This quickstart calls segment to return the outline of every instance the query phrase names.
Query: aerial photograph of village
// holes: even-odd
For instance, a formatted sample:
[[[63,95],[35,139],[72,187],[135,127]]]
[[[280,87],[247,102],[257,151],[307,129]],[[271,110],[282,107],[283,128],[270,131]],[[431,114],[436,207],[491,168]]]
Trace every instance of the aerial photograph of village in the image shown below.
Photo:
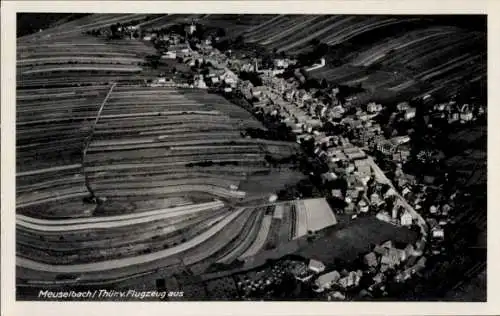
[[[176,14],[160,13],[17,13],[16,76],[16,259],[16,300],[25,301],[449,301],[486,302],[487,220],[487,15]]]

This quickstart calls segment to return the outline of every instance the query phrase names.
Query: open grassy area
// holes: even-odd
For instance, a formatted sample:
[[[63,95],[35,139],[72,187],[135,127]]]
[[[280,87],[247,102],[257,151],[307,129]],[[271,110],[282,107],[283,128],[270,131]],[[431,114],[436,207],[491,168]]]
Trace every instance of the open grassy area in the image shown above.
[[[396,242],[407,243],[414,242],[417,238],[416,233],[405,228],[395,226],[391,224],[380,221],[373,217],[358,218],[345,226],[342,225],[334,226],[325,230],[318,239],[298,251],[297,254],[307,258],[314,258],[321,261],[326,265],[331,267],[335,265],[336,260],[341,260],[347,262],[354,260],[359,255],[370,251],[372,246],[376,245],[388,240]]]

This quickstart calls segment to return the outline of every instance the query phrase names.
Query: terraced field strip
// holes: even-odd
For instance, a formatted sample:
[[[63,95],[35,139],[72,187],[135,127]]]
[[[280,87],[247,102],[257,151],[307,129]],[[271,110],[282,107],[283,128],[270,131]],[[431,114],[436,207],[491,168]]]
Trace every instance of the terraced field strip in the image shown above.
[[[249,139],[237,139],[233,140],[221,139],[200,139],[196,140],[183,141],[171,142],[164,142],[166,141],[152,143],[142,144],[120,145],[94,146],[89,147],[89,152],[101,152],[123,150],[141,149],[152,148],[163,148],[175,146],[194,146],[198,145],[219,144],[221,145],[224,144],[228,145],[229,143],[242,144],[253,144],[257,143]]]
[[[213,178],[208,177],[204,178],[192,178],[180,179],[158,180],[152,183],[151,180],[147,181],[143,179],[137,179],[134,181],[129,180],[122,183],[114,183],[110,181],[104,183],[100,181],[95,183],[92,185],[95,190],[104,190],[112,188],[116,190],[126,189],[141,188],[165,188],[170,186],[193,185],[211,185],[221,187],[228,187],[231,185],[236,185],[239,183],[236,181],[228,180],[221,178]]]
[[[142,71],[142,68],[137,66],[123,65],[112,65],[86,64],[70,64],[62,66],[41,66],[35,69],[18,69],[23,75],[30,74],[50,72],[65,71],[101,71],[130,72],[138,72]]]
[[[351,30],[348,32],[343,33],[341,37],[336,39],[336,41],[328,42],[328,44],[338,44],[346,41],[354,37],[363,33],[364,32],[368,32],[381,27],[402,23],[403,21],[399,19],[388,18],[382,19],[378,18],[373,20],[368,20],[363,24],[359,25],[356,29]],[[419,19],[414,19],[412,20],[416,21]],[[411,19],[407,20],[410,21]]]
[[[265,241],[264,249],[268,250],[269,249],[273,249],[277,247],[280,239],[280,230],[282,221],[278,219],[272,218],[270,227],[266,242]]]
[[[284,206],[282,203],[276,205],[273,215],[273,218],[280,219],[282,219],[283,218]]]
[[[75,171],[81,168],[81,164],[72,164],[74,165],[69,165],[59,166],[43,169],[38,169],[29,171],[19,172],[16,173],[16,177],[21,177],[37,175],[42,175],[55,172],[62,171],[66,171],[68,170]]]
[[[77,185],[83,182],[83,176],[77,173],[73,176],[69,177],[60,177],[56,175],[56,179],[44,181],[44,180],[35,183],[31,183],[28,185],[16,185],[16,193],[19,194],[37,191],[45,189],[49,187],[58,187],[68,185]]]
[[[165,258],[190,249],[212,237],[230,223],[232,223],[244,210],[237,210],[224,218],[224,219],[214,225],[208,230],[188,241],[177,246],[150,254],[136,256],[130,258],[110,260],[85,264],[69,265],[50,265],[41,263],[20,257],[17,257],[16,262],[17,266],[40,271],[56,273],[81,273],[110,270],[134,266],[151,262]]]
[[[217,260],[217,262],[230,263],[237,259],[245,250],[249,248],[256,238],[261,226],[261,222],[263,218],[264,214],[264,208],[258,208],[253,210],[251,216],[247,222],[244,228],[234,243],[233,248],[228,250],[222,257]]]
[[[154,252],[169,248],[182,243],[208,229],[211,222],[216,223],[223,219],[227,214],[217,214],[208,214],[204,216],[185,221],[173,226],[165,226],[160,222],[156,222],[159,228],[148,234],[150,237],[143,239],[132,238],[129,242],[123,242],[126,237],[103,240],[101,248],[91,248],[77,249],[73,248],[68,251],[57,251],[52,248],[41,247],[41,255],[39,248],[18,244],[24,248],[22,253],[32,254],[38,253],[36,260],[51,264],[78,264],[127,257]],[[140,230],[142,235],[145,231]]]
[[[296,204],[294,203],[287,203],[286,206],[289,212],[290,216],[290,229],[288,237],[288,240],[293,240],[297,232],[297,211]]]
[[[211,259],[211,261],[217,258],[210,258],[216,255],[224,248],[231,244],[241,232],[252,214],[252,210],[243,208],[233,211],[232,215],[237,214],[232,221],[210,239],[206,239],[205,242],[198,244],[198,246],[187,251],[181,254],[185,265],[192,265],[196,263]]]
[[[127,23],[125,22],[136,20],[147,17],[147,15],[127,14],[121,14],[114,17],[111,17],[105,20],[95,20],[96,22],[90,21],[84,25],[80,25],[76,26],[74,23],[69,25],[68,27],[66,23],[59,26],[60,27],[51,28],[47,30],[26,36],[19,39],[22,42],[61,38],[68,37],[74,37],[77,35],[81,36],[81,33],[87,31],[87,30],[103,28],[115,23]],[[97,18],[93,14],[92,19]]]
[[[164,196],[170,194],[174,194],[203,192],[223,198],[243,199],[246,195],[246,193],[242,191],[235,191],[211,185],[180,185],[178,186],[159,188],[141,188],[139,187],[135,189],[105,189],[99,190],[100,194],[108,197],[143,196]]]
[[[363,66],[369,66],[374,63],[383,58],[386,57],[387,52],[391,50],[400,50],[408,47],[436,37],[443,37],[455,33],[457,29],[437,29],[439,30],[432,29],[427,30],[425,36],[422,32],[416,33],[412,33],[396,40],[395,39],[391,46],[382,46],[383,51],[373,55],[368,58],[363,62]]]
[[[110,222],[112,223],[131,220],[141,218],[145,218],[160,215],[168,215],[166,218],[179,215],[190,214],[193,212],[203,211],[205,209],[212,209],[224,207],[224,204],[220,201],[215,201],[211,202],[178,207],[161,209],[144,212],[114,216],[97,217],[76,219],[52,220],[46,220],[20,215],[16,215],[16,223],[30,223],[45,226],[61,226],[61,227],[78,224],[92,224]]]
[[[179,172],[174,173],[166,172],[162,174],[148,175],[148,179],[151,181],[165,181],[169,180],[190,179],[200,179],[200,178],[217,181],[229,181],[226,183],[234,183],[239,181],[244,178],[244,175],[221,175],[205,172],[201,172],[193,171],[191,172],[179,170]],[[101,184],[112,184],[118,181],[124,180],[132,183],[135,182],[143,182],[144,177],[147,173],[137,174],[135,172],[128,175],[119,175],[121,174],[112,175],[109,177],[101,177],[101,175],[93,175],[92,179],[93,178],[100,177],[99,182]]]
[[[466,64],[474,62],[478,59],[483,58],[485,55],[476,55],[464,54],[445,63],[440,66],[433,68],[426,72],[419,75],[418,80],[426,81],[456,68],[462,67]]]
[[[191,229],[200,223],[207,222],[228,214],[227,209],[219,209],[215,211],[211,210],[206,210],[196,214],[189,214],[181,215],[166,219],[138,225],[135,227],[125,227],[101,230],[69,231],[61,235],[60,233],[42,232],[27,230],[18,230],[16,234],[19,243],[37,249],[55,252],[55,251],[68,254],[77,253],[81,249],[85,249],[90,250],[100,248],[108,248],[112,245],[115,247],[137,243],[153,243],[163,242],[168,238],[175,236],[181,236],[183,231]],[[136,229],[138,233],[130,234],[130,229]],[[64,236],[64,241],[59,239],[60,236]],[[40,242],[40,236],[43,236],[43,242]]]
[[[261,251],[265,244],[270,230],[272,219],[272,215],[264,215],[261,225],[256,237],[251,245],[244,252],[239,258],[241,260],[256,255],[260,251]]]
[[[301,199],[295,203],[297,216],[296,217],[296,233],[293,239],[296,239],[301,237],[307,234],[308,227],[307,216],[307,211],[305,207],[304,203]]]
[[[63,189],[59,188],[56,190],[47,190],[43,192],[37,193],[32,193],[28,195],[21,195],[16,198],[16,208],[20,208],[24,207],[33,206],[39,204],[49,203],[57,201],[61,202],[64,200],[74,198],[82,198],[88,195],[87,189],[81,183],[81,186],[66,188]]]
[[[305,28],[310,24],[317,21],[322,16],[307,16],[302,20],[298,21],[294,21],[293,25],[285,30],[267,37],[266,38],[265,40],[261,41],[261,44],[266,46],[271,44],[282,39],[282,38],[287,37],[298,30]]]
[[[312,40],[318,38],[323,34],[338,26],[340,24],[346,22],[342,21],[337,21],[343,17],[337,16],[330,16],[325,19],[314,24],[310,27],[294,33],[294,34],[279,42],[280,47],[275,43],[277,49],[278,47],[278,52],[285,51],[289,51],[293,54],[298,53],[292,49],[297,49],[303,47]]]
[[[115,56],[113,57],[99,57],[91,56],[93,57],[73,56],[61,56],[57,57],[45,57],[39,58],[17,59],[17,65],[20,66],[30,65],[53,64],[62,64],[70,62],[86,63],[95,64],[137,64],[145,62],[140,58]]]
[[[147,217],[143,217],[127,220],[99,222],[83,224],[77,224],[61,226],[57,225],[43,225],[35,224],[19,221],[16,224],[24,228],[37,231],[48,232],[63,232],[81,230],[104,229],[111,229],[119,227],[138,225],[154,221],[157,221],[176,216],[182,213],[169,213],[167,214],[155,215]],[[202,209],[194,209],[189,212],[185,212],[184,214],[190,214],[199,212],[205,210],[204,208]],[[215,210],[216,208],[212,208]]]
[[[307,218],[308,230],[317,231],[327,227],[335,225],[337,222],[334,214],[330,207],[324,198],[319,198],[317,199],[307,199],[303,201],[307,214]]]
[[[284,15],[280,15],[279,18],[268,24],[266,30],[263,32],[259,30],[255,29],[252,33],[245,34],[246,40],[251,43],[256,42],[260,42],[266,39],[267,36],[273,36],[273,34],[279,34],[280,32],[294,24],[307,19],[305,16],[295,15],[296,16]]]
[[[256,25],[246,29],[243,33],[242,31],[242,35],[253,33],[264,28],[265,27],[267,27],[274,22],[282,17],[282,15],[271,15],[270,18],[262,23],[260,23]]]
[[[348,22],[349,23],[344,22],[344,28],[337,28],[328,34],[328,35],[321,39],[321,42],[331,45],[342,42],[344,34],[349,33],[365,25],[370,21],[376,21],[379,17],[369,17],[357,16]]]

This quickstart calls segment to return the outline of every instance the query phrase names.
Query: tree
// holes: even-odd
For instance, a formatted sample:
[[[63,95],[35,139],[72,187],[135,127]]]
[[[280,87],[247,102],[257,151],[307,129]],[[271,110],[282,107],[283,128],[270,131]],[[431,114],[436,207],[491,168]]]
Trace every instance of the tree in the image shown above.
[[[322,89],[327,89],[329,87],[328,83],[324,77],[321,81],[321,84],[320,85]]]

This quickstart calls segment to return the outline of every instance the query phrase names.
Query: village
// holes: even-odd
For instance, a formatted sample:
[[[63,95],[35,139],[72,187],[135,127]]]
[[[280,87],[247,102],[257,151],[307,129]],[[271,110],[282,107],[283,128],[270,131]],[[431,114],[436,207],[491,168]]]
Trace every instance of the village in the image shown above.
[[[303,89],[306,79],[303,72],[296,68],[291,77],[285,79],[284,72],[289,72],[298,61],[290,58],[276,58],[265,66],[262,59],[247,57],[231,50],[222,52],[214,46],[220,39],[215,36],[197,39],[194,47],[189,39],[196,31],[196,25],[192,23],[184,28],[185,34],[170,33],[159,37],[154,33],[145,35],[142,40],[153,41],[160,47],[162,61],[174,61],[190,68],[194,73],[191,78],[178,81],[161,76],[149,84],[155,86],[175,86],[187,88],[205,89],[243,99],[251,105],[255,111],[268,116],[287,126],[298,143],[312,145],[314,156],[329,169],[320,175],[328,194],[344,206],[334,208],[340,214],[348,214],[354,221],[357,217],[374,216],[381,221],[410,228],[417,227],[420,238],[415,245],[407,245],[396,249],[390,241],[377,246],[364,256],[365,271],[325,271],[322,263],[311,259],[310,263],[289,269],[300,282],[314,282],[314,291],[329,299],[345,299],[346,290],[358,287],[364,272],[372,276],[368,287],[362,289],[363,295],[370,295],[376,287],[383,295],[388,271],[392,282],[404,282],[425,268],[426,255],[438,255],[445,250],[442,245],[447,224],[454,221],[453,208],[455,195],[441,198],[437,204],[427,200],[436,189],[434,176],[425,176],[423,181],[417,181],[415,176],[404,172],[402,167],[411,157],[411,128],[405,128],[415,119],[417,109],[408,102],[399,102],[390,114],[387,126],[392,127],[389,131],[376,119],[380,113],[387,110],[381,103],[372,102],[359,106],[356,95],[342,97],[338,86],[327,90],[319,88]],[[425,116],[430,128],[432,119],[465,125],[483,115],[485,110],[483,106],[476,107],[451,101],[434,105],[433,112]],[[264,282],[247,280],[237,284],[246,288],[247,295],[270,284],[269,280]],[[375,161],[389,161],[393,169],[383,171]],[[326,61],[322,58],[319,62],[306,69],[305,72],[322,67]],[[423,102],[433,99],[431,95],[425,95]],[[385,175],[387,171],[392,175],[392,180]]]
[[[397,24],[410,25],[416,21],[404,18],[331,16],[185,15],[90,14],[63,25],[29,35],[18,44],[17,85],[16,255],[18,297],[29,298],[38,288],[79,287],[140,288],[146,291],[177,291],[183,295],[165,300],[320,300],[324,301],[436,299],[473,279],[485,266],[486,245],[480,243],[486,229],[485,184],[486,102],[481,88],[483,83],[482,65],[470,63],[484,54],[466,38],[473,33],[453,28],[449,38],[442,35],[443,26],[420,20],[416,31],[400,30]],[[444,54],[425,40],[426,32],[436,37],[449,53]],[[453,41],[472,47],[470,52],[450,52],[457,47]],[[383,31],[366,44],[365,32]]]

